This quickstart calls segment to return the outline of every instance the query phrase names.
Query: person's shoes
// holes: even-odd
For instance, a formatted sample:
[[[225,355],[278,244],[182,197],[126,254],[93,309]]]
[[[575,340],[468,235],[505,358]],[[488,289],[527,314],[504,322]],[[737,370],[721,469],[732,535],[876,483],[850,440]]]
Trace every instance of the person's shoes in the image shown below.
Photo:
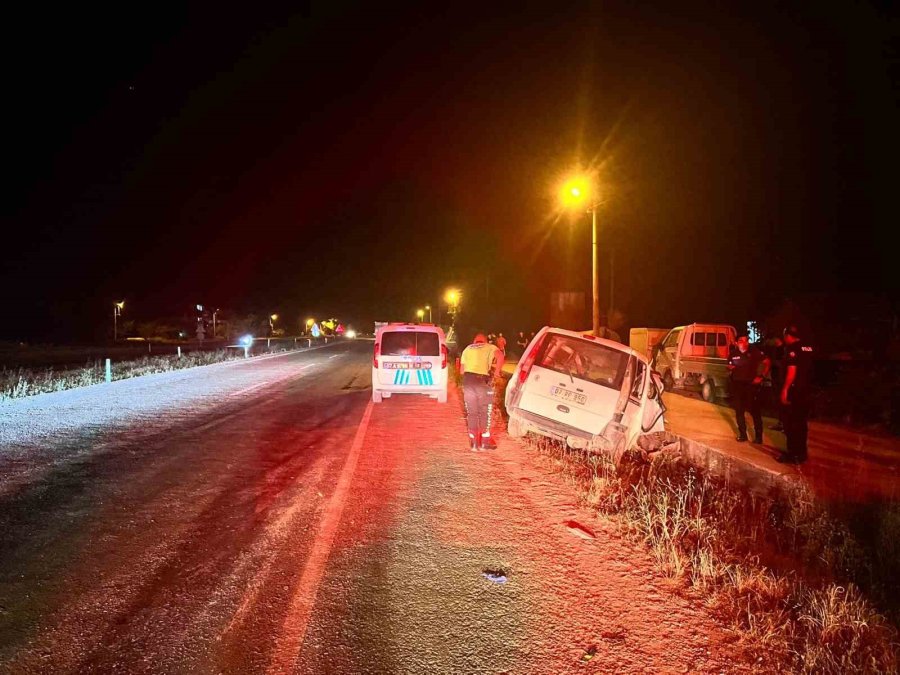
[[[486,450],[492,450],[497,448],[497,445],[490,435],[486,436],[482,435],[480,444],[480,448]]]
[[[754,439],[754,444],[763,444],[764,440],[761,434],[757,434]]]
[[[793,455],[783,454],[776,458],[776,461],[783,464],[797,464],[802,463],[803,460],[798,458]]]
[[[477,452],[479,449],[479,447],[474,434],[469,434],[469,449],[474,452]]]
[[[745,442],[749,439],[748,438],[745,433],[739,433],[736,439],[739,442]]]

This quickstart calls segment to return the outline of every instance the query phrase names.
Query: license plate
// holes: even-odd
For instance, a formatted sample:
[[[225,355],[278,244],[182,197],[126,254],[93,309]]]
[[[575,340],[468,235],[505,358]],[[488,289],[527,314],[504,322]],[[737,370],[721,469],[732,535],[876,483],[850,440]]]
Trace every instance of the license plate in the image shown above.
[[[551,388],[551,395],[562,400],[576,403],[583,406],[586,402],[586,395],[570,391],[563,388],[555,386]]]
[[[387,369],[431,369],[433,365],[429,362],[382,362],[382,368]]]

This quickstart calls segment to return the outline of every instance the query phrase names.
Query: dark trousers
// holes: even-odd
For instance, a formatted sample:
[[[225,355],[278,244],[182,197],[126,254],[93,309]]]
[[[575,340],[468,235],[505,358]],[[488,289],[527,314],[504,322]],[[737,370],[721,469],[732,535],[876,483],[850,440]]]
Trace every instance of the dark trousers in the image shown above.
[[[760,391],[760,386],[752,384],[752,382],[732,381],[731,386],[731,392],[739,434],[745,437],[747,431],[745,413],[749,412],[753,420],[754,432],[757,437],[762,437],[762,425]]]
[[[783,421],[786,438],[786,454],[792,457],[805,460],[807,456],[808,422],[809,408],[809,397],[805,394],[791,391],[789,395],[789,405],[783,407]]]
[[[474,436],[481,434],[489,434],[490,430],[494,396],[492,383],[489,377],[465,372],[463,376],[464,399],[466,411],[468,432]]]

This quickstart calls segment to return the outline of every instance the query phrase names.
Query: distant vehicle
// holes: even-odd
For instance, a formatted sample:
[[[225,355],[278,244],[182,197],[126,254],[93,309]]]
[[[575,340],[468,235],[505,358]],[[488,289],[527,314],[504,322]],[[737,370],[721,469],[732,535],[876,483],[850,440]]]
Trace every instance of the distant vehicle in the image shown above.
[[[632,447],[642,433],[664,430],[661,377],[651,371],[649,360],[634,350],[618,342],[559,328],[543,327],[531,341],[515,369],[506,390],[505,403],[509,417],[508,434],[518,438],[530,432],[563,441],[572,448],[609,452],[617,460],[624,451]]]
[[[667,334],[670,329],[662,328],[631,328],[629,335],[629,346],[636,351],[652,361],[655,355],[655,349]]]
[[[372,400],[378,404],[384,398],[389,398],[395,393],[428,395],[443,403],[447,402],[448,366],[448,349],[443,330],[431,324],[390,323],[381,325],[376,329],[372,373]]]
[[[726,394],[730,375],[727,365],[727,360],[736,338],[736,331],[733,326],[721,324],[705,324],[695,323],[685,326],[681,326],[671,329],[663,340],[653,361],[654,367],[662,376],[666,389],[670,390],[676,387],[699,386],[703,400],[712,401],[718,396]]]

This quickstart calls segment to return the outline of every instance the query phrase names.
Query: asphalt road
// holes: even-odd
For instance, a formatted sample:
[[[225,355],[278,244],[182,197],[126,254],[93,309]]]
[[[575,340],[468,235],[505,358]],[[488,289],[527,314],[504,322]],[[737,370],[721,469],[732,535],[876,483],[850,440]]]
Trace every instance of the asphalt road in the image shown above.
[[[460,395],[454,387],[447,405],[419,397],[394,397],[377,406],[370,403],[370,342],[346,342],[312,351],[176,372],[15,401],[0,406],[0,672],[252,673],[411,673],[712,672],[743,672],[746,667],[732,636],[714,621],[698,600],[686,597],[657,575],[644,549],[576,507],[569,486],[501,434],[499,451],[473,454],[465,449]]]

